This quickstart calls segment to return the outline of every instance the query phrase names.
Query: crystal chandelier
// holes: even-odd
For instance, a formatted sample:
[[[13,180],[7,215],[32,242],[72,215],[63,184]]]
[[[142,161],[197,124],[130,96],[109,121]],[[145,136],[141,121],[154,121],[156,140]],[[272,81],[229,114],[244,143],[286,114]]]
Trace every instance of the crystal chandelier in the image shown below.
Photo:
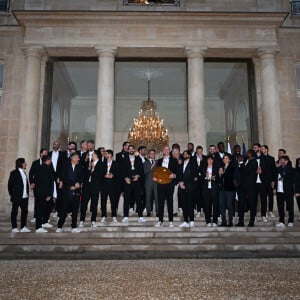
[[[156,102],[150,99],[150,80],[148,80],[148,100],[142,102],[141,106],[141,110],[139,111],[139,115],[137,119],[133,119],[133,125],[129,132],[128,138],[131,144],[137,147],[141,145],[145,145],[148,150],[153,149],[158,153],[162,151],[164,147],[168,145],[169,143],[168,129],[166,129],[163,123],[163,119],[159,118],[159,113],[157,110],[157,106]]]

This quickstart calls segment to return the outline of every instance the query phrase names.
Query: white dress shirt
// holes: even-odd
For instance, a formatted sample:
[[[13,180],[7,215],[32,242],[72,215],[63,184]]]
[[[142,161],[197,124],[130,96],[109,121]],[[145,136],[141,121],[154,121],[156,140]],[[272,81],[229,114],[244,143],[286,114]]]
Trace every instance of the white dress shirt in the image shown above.
[[[22,178],[23,184],[23,193],[22,198],[28,198],[27,183],[27,176],[24,169],[19,168],[19,171]]]

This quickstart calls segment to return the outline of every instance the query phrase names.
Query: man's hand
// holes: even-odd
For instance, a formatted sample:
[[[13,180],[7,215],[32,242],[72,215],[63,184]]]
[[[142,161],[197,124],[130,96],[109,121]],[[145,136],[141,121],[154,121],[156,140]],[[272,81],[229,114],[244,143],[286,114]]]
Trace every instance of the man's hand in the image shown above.
[[[181,189],[185,189],[185,187],[184,182],[179,182],[179,186]]]
[[[127,184],[131,184],[131,182],[130,178],[126,177],[125,180],[125,181]]]
[[[176,178],[176,175],[172,173],[172,174],[169,175],[170,180],[171,179]]]
[[[35,188],[35,184],[33,182],[30,186],[31,189],[33,190]]]
[[[62,189],[63,187],[63,182],[61,180],[59,183],[59,189]]]
[[[79,189],[81,187],[79,183],[76,183],[74,187],[76,188],[74,189]]]
[[[47,202],[51,200],[51,196],[48,196],[46,199]]]
[[[157,182],[159,180],[155,177],[153,178],[152,178],[154,182]]]
[[[138,180],[140,176],[139,175],[135,175],[133,179],[134,182],[138,181]]]
[[[107,174],[106,173],[105,178],[111,179],[112,177],[113,179],[113,174],[111,173]]]

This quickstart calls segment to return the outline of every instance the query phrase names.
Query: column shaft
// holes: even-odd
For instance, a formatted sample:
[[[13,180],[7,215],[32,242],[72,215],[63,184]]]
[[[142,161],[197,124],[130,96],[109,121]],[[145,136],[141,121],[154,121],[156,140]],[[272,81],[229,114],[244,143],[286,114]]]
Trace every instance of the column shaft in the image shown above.
[[[18,154],[19,157],[24,157],[30,164],[36,157],[37,150],[39,114],[40,88],[41,66],[42,55],[45,51],[41,48],[36,47],[32,48],[28,48],[24,49],[25,61],[25,72],[24,93],[21,106],[20,125],[19,133]]]
[[[276,68],[276,62],[275,58],[278,51],[272,50],[259,50],[258,54],[260,58],[261,70],[261,79],[262,101],[262,113],[263,131],[264,143],[268,145],[271,153],[275,154],[277,152],[278,148],[282,147],[281,118],[280,117],[280,106],[278,90],[278,86]]]
[[[206,122],[205,107],[204,72],[204,57],[205,49],[199,48],[194,49],[187,49],[186,52],[188,59],[188,140],[196,145],[203,145],[204,151],[207,149],[206,140]]]
[[[98,78],[97,99],[97,111],[96,134],[96,146],[102,146],[108,149],[113,149],[114,141],[114,65],[115,59],[116,49],[96,49],[98,54],[99,60]]]

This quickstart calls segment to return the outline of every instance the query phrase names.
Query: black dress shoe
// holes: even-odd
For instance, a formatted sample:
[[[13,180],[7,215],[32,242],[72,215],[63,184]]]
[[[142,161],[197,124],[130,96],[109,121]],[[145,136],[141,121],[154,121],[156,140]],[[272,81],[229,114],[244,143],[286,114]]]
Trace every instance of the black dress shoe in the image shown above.
[[[230,223],[226,226],[229,227],[233,227],[233,223]]]
[[[244,227],[244,223],[243,222],[239,222],[234,226],[239,227]]]
[[[178,213],[174,213],[173,216],[176,217],[178,216]]]
[[[151,215],[151,213],[147,213],[147,217],[150,217]]]
[[[254,227],[254,222],[249,222],[248,227]]]
[[[221,223],[222,224],[218,226],[220,227],[226,227],[226,223]]]

